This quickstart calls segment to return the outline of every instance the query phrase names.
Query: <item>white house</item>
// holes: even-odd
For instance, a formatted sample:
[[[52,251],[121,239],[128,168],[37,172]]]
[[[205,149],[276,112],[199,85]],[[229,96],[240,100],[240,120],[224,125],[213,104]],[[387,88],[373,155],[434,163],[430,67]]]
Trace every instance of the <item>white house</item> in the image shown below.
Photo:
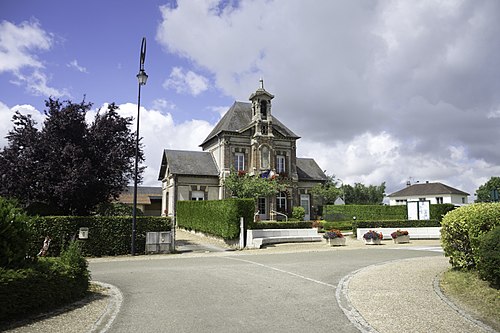
[[[432,183],[427,182],[425,183],[419,183],[407,186],[406,188],[388,195],[389,201],[389,205],[405,205],[409,201],[430,201],[431,204],[441,204],[450,203],[459,206],[468,204],[468,193],[438,182]]]

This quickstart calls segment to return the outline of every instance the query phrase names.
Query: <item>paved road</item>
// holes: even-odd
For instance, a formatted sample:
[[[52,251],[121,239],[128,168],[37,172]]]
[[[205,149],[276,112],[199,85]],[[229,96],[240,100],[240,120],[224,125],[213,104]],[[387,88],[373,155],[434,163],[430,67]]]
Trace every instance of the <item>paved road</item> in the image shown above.
[[[442,256],[443,253],[383,248],[359,249],[360,250],[286,253],[267,253],[261,251],[238,253],[223,252],[208,255],[163,257],[162,259],[121,261],[91,262],[92,279],[116,285],[123,294],[123,304],[109,332],[254,332],[258,331],[275,332],[358,332],[337,304],[335,294],[339,281],[349,273],[366,266],[398,259],[428,256]]]

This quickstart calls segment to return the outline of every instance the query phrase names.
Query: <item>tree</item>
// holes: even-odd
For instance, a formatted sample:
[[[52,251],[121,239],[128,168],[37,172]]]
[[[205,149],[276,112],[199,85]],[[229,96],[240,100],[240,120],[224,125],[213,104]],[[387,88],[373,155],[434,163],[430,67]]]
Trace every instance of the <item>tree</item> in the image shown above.
[[[335,175],[327,176],[327,180],[324,184],[320,184],[316,185],[311,189],[311,193],[317,198],[321,199],[324,204],[334,204],[337,198],[342,195],[342,189],[339,187],[337,187],[338,183],[335,179]]]
[[[360,183],[355,183],[354,187],[350,185],[344,185],[345,197],[345,201],[350,204],[375,205],[382,204],[385,193],[385,181],[381,185],[377,186],[372,185],[366,186]]]
[[[232,196],[240,198],[252,198],[256,200],[260,197],[266,197],[271,196],[286,190],[286,184],[276,178],[272,179],[262,178],[257,176],[253,176],[243,173],[239,173],[232,171],[224,181],[224,186],[231,192]]]
[[[495,200],[492,196],[492,191],[496,189],[499,194],[500,192],[500,177],[491,177],[486,183],[480,186],[479,187],[476,191],[477,197],[475,201],[476,202],[492,202]]]
[[[62,102],[50,98],[45,104],[47,117],[40,132],[30,116],[24,116],[17,112],[13,117],[14,127],[7,137],[9,143],[0,153],[0,173],[2,181],[0,185],[0,195],[17,198],[29,211],[39,212],[41,207],[45,207],[45,214],[87,215],[93,211],[98,204],[108,202],[118,197],[134,174],[135,142],[135,134],[130,131],[131,118],[123,118],[117,112],[118,108],[113,102],[104,113],[98,113],[91,124],[86,124],[85,115],[93,105],[84,101],[78,104],[68,101]],[[138,153],[140,161],[144,160],[141,146]]]

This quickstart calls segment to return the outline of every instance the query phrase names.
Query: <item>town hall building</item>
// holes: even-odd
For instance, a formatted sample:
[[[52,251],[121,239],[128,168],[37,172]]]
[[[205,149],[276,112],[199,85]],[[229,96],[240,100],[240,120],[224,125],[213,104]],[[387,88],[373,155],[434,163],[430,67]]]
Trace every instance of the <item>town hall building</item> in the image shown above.
[[[224,180],[232,171],[266,178],[279,177],[287,181],[287,190],[272,197],[262,197],[257,200],[256,209],[261,220],[275,219],[283,214],[290,215],[293,207],[298,206],[304,207],[307,220],[315,218],[316,207],[310,192],[311,188],[326,181],[327,177],[313,158],[296,158],[296,144],[299,137],[272,114],[272,100],[274,96],[265,90],[262,78],[260,86],[249,98],[250,102],[235,102],[201,144],[202,151],[185,151],[164,149],[159,176],[162,186],[162,211],[164,215],[173,216],[176,210],[176,201],[181,200],[218,200],[232,197],[224,187]]]

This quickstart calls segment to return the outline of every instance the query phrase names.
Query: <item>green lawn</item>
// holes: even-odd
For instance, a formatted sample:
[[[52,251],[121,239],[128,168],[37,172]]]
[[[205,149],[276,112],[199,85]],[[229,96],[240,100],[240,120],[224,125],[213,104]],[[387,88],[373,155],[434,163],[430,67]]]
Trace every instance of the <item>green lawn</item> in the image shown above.
[[[500,331],[500,290],[489,287],[488,282],[481,280],[475,271],[459,271],[451,270],[444,273],[440,286],[446,296],[456,303],[460,307],[473,315],[473,317],[482,321],[498,331]]]

